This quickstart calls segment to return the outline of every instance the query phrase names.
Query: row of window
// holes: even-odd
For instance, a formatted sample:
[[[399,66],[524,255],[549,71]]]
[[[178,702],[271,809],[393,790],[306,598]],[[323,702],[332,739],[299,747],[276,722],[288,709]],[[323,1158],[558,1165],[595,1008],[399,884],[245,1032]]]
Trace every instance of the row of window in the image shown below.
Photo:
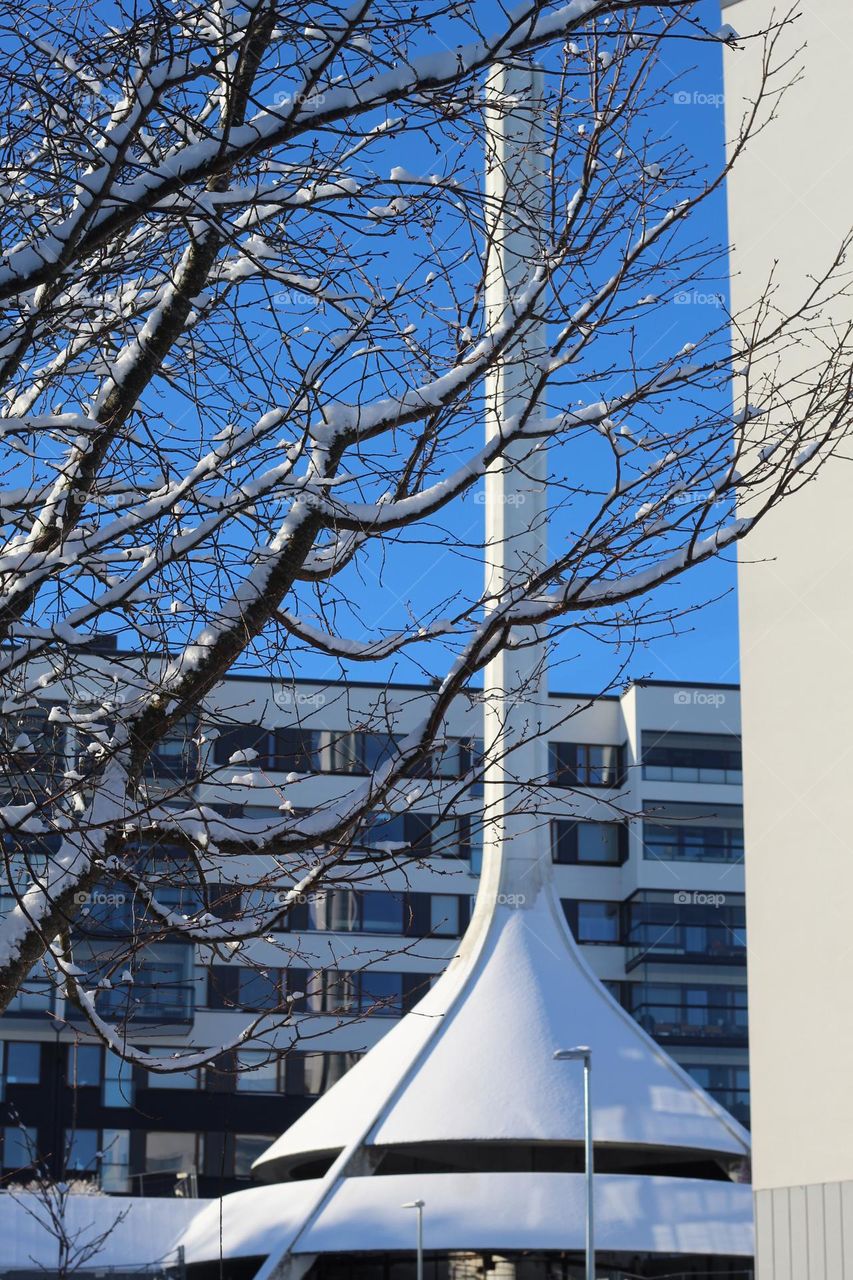
[[[212,760],[217,766],[235,764],[288,773],[368,774],[393,757],[399,744],[392,734],[357,730],[313,729],[291,726],[270,729],[256,724],[235,724],[205,731],[208,739],[213,739]],[[742,742],[736,735],[644,730],[641,736],[641,761],[644,778],[660,781],[740,785],[742,781]],[[29,711],[0,728],[10,774],[53,773],[64,763],[65,725],[48,717],[48,709]],[[612,788],[623,785],[625,778],[625,749],[623,745],[555,742],[549,743],[549,775],[554,786]],[[145,767],[147,777],[179,782],[193,776],[199,765],[198,725],[194,719],[177,724],[156,747]],[[414,771],[420,775],[453,780],[479,765],[483,751],[480,739],[452,738],[432,749],[427,762]],[[110,731],[109,724],[74,727],[78,767],[86,768],[87,743]]]
[[[359,731],[292,728],[267,729],[256,725],[237,725],[219,728],[213,749],[213,762],[223,767],[233,762],[281,772],[367,774],[394,757],[398,741],[393,735]],[[737,785],[742,784],[742,752],[740,739],[733,735],[695,734],[666,731],[643,731],[641,738],[641,762],[644,777],[652,780]],[[596,744],[552,741],[549,745],[549,776],[552,784],[560,787],[619,788],[625,781],[625,747],[620,744]],[[458,778],[481,762],[482,741],[474,738],[452,738],[431,751],[428,763],[416,771],[425,777]]]
[[[142,1168],[133,1169],[131,1157],[132,1135],[128,1129],[76,1128],[65,1132],[64,1173],[96,1178],[104,1191],[119,1193],[135,1190],[156,1193],[171,1184],[200,1174],[215,1178],[250,1179],[252,1163],[274,1142],[274,1136],[251,1134],[224,1134],[148,1131],[143,1135]],[[0,1127],[0,1159],[4,1170],[24,1176],[39,1161],[38,1130],[31,1126],[15,1125]]]
[[[264,1050],[242,1049],[213,1065],[180,1071],[160,1072],[135,1068],[99,1045],[82,1043],[64,1046],[64,1080],[71,1089],[100,1089],[100,1102],[107,1107],[129,1107],[134,1105],[138,1089],[195,1090],[207,1088],[217,1092],[227,1091],[232,1087],[239,1093],[270,1093],[301,1097],[316,1097],[323,1093],[359,1059],[361,1053],[338,1051],[294,1051],[281,1058]],[[27,1041],[0,1042],[0,1099],[8,1086],[39,1086],[42,1082],[42,1043]],[[170,1047],[149,1046],[146,1052],[153,1057],[171,1058],[183,1051]]]
[[[251,1012],[265,1012],[289,1007],[298,1012],[321,1013],[333,1015],[397,1016],[411,1008],[424,993],[435,975],[409,972],[404,973],[380,969],[357,971],[328,970],[316,972],[300,969],[213,966],[208,972],[208,1004],[210,1008],[230,1009],[235,1008]]]

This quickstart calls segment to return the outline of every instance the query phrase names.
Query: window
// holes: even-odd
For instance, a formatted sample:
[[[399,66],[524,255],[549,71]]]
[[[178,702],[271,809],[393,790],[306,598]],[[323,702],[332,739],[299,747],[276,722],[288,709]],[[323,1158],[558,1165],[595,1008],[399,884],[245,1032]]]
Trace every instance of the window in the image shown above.
[[[42,975],[43,971],[41,961],[30,973],[7,1006],[6,1014],[35,1014],[42,1015],[51,1011],[53,1007],[54,987],[50,979]]]
[[[316,731],[289,727],[276,729],[273,735],[274,755],[269,765],[272,769],[283,772],[310,773],[320,771],[320,734]]]
[[[433,857],[466,859],[470,856],[471,833],[471,820],[467,818],[452,818],[426,814],[406,814],[402,839],[410,845],[413,853],[419,857]]]
[[[397,1016],[419,998],[425,988],[428,975],[410,973],[404,974],[378,969],[363,972],[325,971],[322,975],[321,990],[308,1002],[314,1011],[337,1014],[360,1012],[381,1016]]]
[[[553,860],[560,864],[621,865],[627,857],[627,827],[623,823],[561,820],[553,823]]]
[[[460,936],[460,924],[459,897],[455,895],[446,895],[432,894],[430,898],[430,933],[439,936]]]
[[[104,1129],[102,1141],[101,1174],[100,1181],[101,1187],[105,1192],[118,1193],[130,1191],[130,1132],[125,1129]]]
[[[403,1008],[403,978],[401,973],[392,973],[382,970],[361,973],[359,1008],[363,1012],[370,1012],[382,1015],[397,1014],[401,1013]]]
[[[164,738],[160,739],[146,759],[144,766],[144,776],[149,779],[162,781],[166,784],[184,782],[195,776],[198,766],[198,745],[195,740],[197,733],[197,725],[194,719],[181,721],[171,727]]]
[[[247,1135],[235,1134],[234,1139],[234,1177],[238,1179],[250,1179],[252,1165],[270,1146],[276,1138],[265,1135]]]
[[[380,891],[364,891],[359,894],[361,911],[361,928],[363,932],[373,933],[398,934],[403,933],[403,895]]]
[[[10,1041],[6,1045],[6,1083],[10,1085],[35,1085],[40,1084],[41,1046],[37,1043]]]
[[[94,1173],[97,1168],[99,1148],[99,1135],[97,1129],[83,1129],[67,1130],[65,1135],[66,1169],[70,1171]]]
[[[69,1046],[67,1061],[67,1084],[73,1088],[88,1087],[95,1087],[101,1085],[101,1046],[77,1044]]]
[[[713,985],[627,983],[626,987],[630,1010],[641,1026],[658,1040],[684,1043],[713,1041],[732,1044],[745,1044],[747,1037],[747,990],[745,986]]]
[[[402,934],[404,930],[404,895],[381,891],[334,890],[315,898],[310,905],[309,922],[313,919],[315,928],[334,931]]]
[[[225,766],[229,765],[232,756],[245,753],[251,756],[251,760],[240,759],[239,768],[249,764],[264,768],[269,767],[270,759],[270,731],[261,726],[253,725],[240,725],[220,728],[213,744],[212,756],[215,764]]]
[[[649,958],[658,963],[670,961],[678,963],[689,957],[701,957],[703,962],[729,966],[743,966],[746,962],[745,908],[743,895],[710,891],[679,894],[668,891],[642,890],[633,895],[626,905],[626,943],[636,954],[628,960]]]
[[[199,1169],[202,1144],[202,1135],[194,1133],[184,1133],[149,1131],[145,1136],[145,1166],[147,1172],[165,1174],[190,1173]]]
[[[734,735],[695,734],[660,731],[644,731],[642,735],[642,755],[643,777],[652,780],[674,782],[742,784],[742,752],[740,738]]]
[[[3,1165],[5,1169],[19,1170],[31,1166],[37,1158],[38,1150],[38,1135],[35,1127],[16,1126],[5,1126],[2,1131],[3,1143]]]
[[[361,1057],[361,1053],[340,1051],[322,1052],[293,1053],[286,1059],[286,1081],[287,1093],[291,1095],[313,1097],[320,1096],[341,1078]]]
[[[64,727],[61,723],[49,720],[49,709],[42,707],[4,717],[0,735],[0,748],[4,761],[4,780],[7,793],[31,792],[34,787],[44,786],[46,776],[53,774],[62,763],[64,748]]]
[[[132,1066],[108,1050],[104,1050],[104,1073],[102,1089],[102,1104],[107,1107],[116,1107],[127,1108],[134,1104],[134,1092],[133,1071]]]
[[[199,1073],[197,1068],[165,1073],[149,1070],[147,1074],[147,1088],[190,1090],[196,1090],[199,1086]],[[179,1056],[181,1052],[169,1047],[149,1047],[148,1052],[151,1056],[167,1059]]]
[[[712,1065],[685,1063],[684,1068],[712,1097],[732,1115],[748,1127],[750,1120],[750,1087],[748,1067],[735,1065]]]
[[[258,969],[245,967],[238,970],[238,1006],[250,1012],[259,1012],[282,1008],[286,1000],[285,979],[284,971],[280,969]]]
[[[671,861],[736,863],[743,861],[744,849],[743,815],[741,807],[725,805],[709,807],[696,804],[647,801],[645,806],[649,816],[643,824],[644,858]]]
[[[623,778],[623,747],[614,745],[587,744],[552,742],[549,747],[551,781],[554,785],[569,787],[615,787],[621,785]]]
[[[600,943],[617,943],[621,942],[620,919],[620,902],[590,902],[580,901],[563,904],[577,942]]]
[[[237,1069],[235,1084],[238,1092],[275,1093],[280,1092],[279,1073],[279,1060],[263,1050],[253,1050],[241,1049],[236,1053]]]

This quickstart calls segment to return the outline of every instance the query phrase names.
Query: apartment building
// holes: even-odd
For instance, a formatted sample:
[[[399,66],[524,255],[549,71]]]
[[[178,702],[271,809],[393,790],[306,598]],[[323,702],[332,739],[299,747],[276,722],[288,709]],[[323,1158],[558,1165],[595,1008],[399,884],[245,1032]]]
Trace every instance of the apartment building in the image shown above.
[[[447,741],[399,812],[371,827],[365,842],[398,853],[379,877],[350,869],[340,886],[299,901],[270,936],[235,954],[204,954],[189,944],[157,942],[144,949],[131,984],[102,992],[98,1003],[105,1014],[131,1013],[125,1024],[133,1041],[155,1053],[224,1045],[255,1015],[291,997],[299,1041],[285,1054],[292,1032],[270,1032],[259,1046],[219,1055],[212,1066],[174,1076],[132,1069],[89,1039],[69,1008],[56,1008],[49,984],[35,972],[0,1024],[2,1059],[2,1165],[7,1177],[28,1164],[35,1150],[55,1166],[66,1149],[65,1172],[99,1179],[104,1190],[147,1195],[215,1195],[246,1185],[254,1159],[409,1009],[457,950],[478,884],[483,797],[471,777],[481,750],[482,708],[474,698],[450,712]],[[549,775],[533,814],[569,923],[592,970],[651,1035],[739,1120],[749,1120],[739,697],[737,686],[635,682],[619,696],[550,695]],[[390,750],[384,722],[403,734],[417,722],[429,688],[348,683],[283,683],[236,675],[222,685],[199,714],[204,726],[202,759],[188,751],[189,734],[176,734],[151,762],[151,785],[166,792],[178,778],[192,784],[193,802],[220,816],[269,817],[284,804],[305,812],[345,797]],[[93,963],[129,928],[134,905],[106,887],[86,901],[77,932]],[[269,906],[276,889],[257,887],[260,864],[243,853],[230,858],[219,911]],[[79,759],[80,732],[43,712],[28,727],[46,762]],[[179,909],[182,889],[172,881],[170,902]]]

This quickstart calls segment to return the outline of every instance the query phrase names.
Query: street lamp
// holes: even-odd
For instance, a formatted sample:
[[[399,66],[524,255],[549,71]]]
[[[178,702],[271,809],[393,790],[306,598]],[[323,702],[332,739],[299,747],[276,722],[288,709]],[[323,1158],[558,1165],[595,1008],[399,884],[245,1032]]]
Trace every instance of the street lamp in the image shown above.
[[[586,1046],[579,1046],[569,1049],[556,1050],[553,1055],[555,1061],[582,1061],[584,1070],[584,1135],[585,1157],[586,1211],[586,1261],[585,1272],[586,1280],[595,1280],[594,1211],[594,1202],[593,1179],[594,1173],[592,1116],[591,1101],[591,1049]]]
[[[425,1204],[423,1200],[419,1199],[403,1204],[401,1207],[405,1209],[415,1209],[417,1212],[417,1245],[416,1280],[423,1280],[423,1212]]]

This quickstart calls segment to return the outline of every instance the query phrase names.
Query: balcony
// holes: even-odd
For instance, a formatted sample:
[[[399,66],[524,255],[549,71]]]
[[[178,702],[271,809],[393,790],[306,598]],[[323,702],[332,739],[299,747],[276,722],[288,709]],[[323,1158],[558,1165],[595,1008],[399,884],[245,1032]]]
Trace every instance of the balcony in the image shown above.
[[[662,1005],[641,1003],[632,1010],[632,1014],[641,1027],[660,1043],[682,1044],[713,1043],[729,1046],[745,1046],[748,1042],[747,1010],[734,1010],[721,1006],[710,1006],[701,1010],[689,1005]]]
[[[745,1047],[748,1042],[748,1014],[746,1004],[746,987],[648,984],[628,984],[625,1005],[642,1028],[662,1044],[682,1045],[713,1044],[730,1047]]]
[[[666,926],[647,922],[631,928],[626,937],[626,971],[630,972],[642,963],[683,964],[697,963],[742,968],[746,966],[746,931],[735,931],[724,925],[704,926],[688,925]]]
[[[642,964],[697,964],[736,968],[743,968],[746,963],[746,931],[744,898],[742,894],[723,894],[715,892],[668,892],[660,890],[640,890],[624,904],[624,926],[623,942],[627,949],[626,968],[628,972]]]
[[[742,756],[741,741],[737,736],[728,734],[698,734],[661,731],[643,731],[642,736],[642,777],[648,780],[678,783],[742,786]]]

